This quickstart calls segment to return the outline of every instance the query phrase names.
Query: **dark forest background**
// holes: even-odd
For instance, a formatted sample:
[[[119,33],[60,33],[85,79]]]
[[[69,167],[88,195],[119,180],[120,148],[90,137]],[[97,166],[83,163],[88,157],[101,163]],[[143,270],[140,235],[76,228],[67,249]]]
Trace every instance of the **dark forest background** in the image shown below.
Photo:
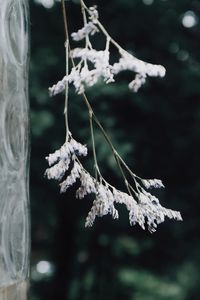
[[[127,87],[129,75],[123,74],[116,83],[104,86],[101,82],[87,92],[96,112],[120,153],[135,172],[143,178],[161,178],[167,187],[159,193],[160,202],[167,207],[181,211],[185,222],[167,221],[159,226],[158,231],[152,235],[136,226],[130,228],[125,207],[120,207],[120,221],[114,221],[108,216],[97,220],[93,228],[85,229],[84,222],[91,205],[91,200],[86,198],[81,201],[74,198],[74,187],[65,194],[60,196],[57,184],[46,180],[43,175],[47,166],[45,156],[63,144],[65,131],[63,112],[64,96],[60,95],[49,99],[48,88],[64,76],[65,70],[64,35],[61,6],[58,1],[50,9],[32,1],[30,5],[31,25],[30,101],[31,105],[32,148],[31,161],[31,203],[32,225],[32,255],[30,300],[112,300],[200,300],[200,223],[199,219],[200,207],[200,47],[200,1],[184,0],[108,0],[95,0],[95,2],[87,0],[88,5],[97,4],[102,22],[114,38],[127,50],[133,50],[137,57],[153,63],[163,64],[168,71],[164,79],[148,79],[146,85],[141,88],[137,94],[131,93]],[[90,141],[87,111],[81,98],[75,95],[72,87],[70,91],[70,122],[74,137],[90,146]],[[96,137],[99,161],[105,177],[120,187],[121,181],[109,150],[100,132],[96,131]],[[78,1],[66,1],[69,17],[69,27],[72,32],[83,26]],[[183,26],[183,15],[191,10],[196,18],[196,25],[190,28]],[[92,162],[89,154],[90,159],[86,164],[91,170]],[[105,47],[99,41],[98,47]]]

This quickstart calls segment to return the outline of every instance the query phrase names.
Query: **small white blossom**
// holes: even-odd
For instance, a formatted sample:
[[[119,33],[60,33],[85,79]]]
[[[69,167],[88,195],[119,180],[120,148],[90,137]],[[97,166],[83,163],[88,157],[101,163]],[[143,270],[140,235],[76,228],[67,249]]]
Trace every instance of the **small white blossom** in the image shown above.
[[[64,91],[66,86],[67,76],[64,76],[62,80],[57,82],[57,84],[55,84],[51,87],[49,88],[49,92],[50,96],[54,96]]]
[[[69,83],[73,83],[74,86],[76,91],[78,94],[82,94],[84,91],[84,86],[82,82],[82,80],[80,74],[80,68],[73,67],[70,74],[69,75],[67,79]]]
[[[81,48],[76,48],[70,52],[73,57],[85,62],[83,68],[81,63],[78,67],[73,67],[70,73],[66,78],[66,76],[60,81],[56,84],[49,88],[50,94],[52,96],[64,91],[66,83],[66,81],[73,84],[77,93],[82,94],[85,89],[85,85],[90,87],[96,84],[99,79],[103,78],[106,83],[109,83],[114,81],[113,75],[111,70],[112,68],[109,63],[109,56],[110,54],[108,50],[97,51],[93,49]],[[94,68],[90,70],[88,69],[87,60],[94,65]]]
[[[149,193],[145,193],[147,194],[142,194],[139,196],[140,198],[139,208],[143,217],[147,219],[147,223],[149,231],[151,232],[155,232],[157,227],[157,224],[164,222],[165,218],[166,217],[177,220],[178,221],[182,221],[182,218],[180,212],[171,210],[172,209],[167,209],[161,206],[158,199],[154,196],[153,196]]]
[[[145,74],[151,77],[164,77],[166,72],[165,68],[161,65],[156,65],[149,63],[143,61],[138,59],[129,53],[125,51],[124,51],[122,52],[121,53],[122,57],[120,58],[119,62],[114,64],[113,66],[113,70],[114,74],[117,74],[122,71],[127,70],[133,71],[136,73],[141,74]]]
[[[99,76],[97,75],[97,71],[94,69],[90,70],[89,71],[88,66],[87,64],[81,69],[80,76],[82,84],[84,83],[85,85],[90,87],[96,84],[98,80]]]
[[[99,16],[98,10],[97,10],[96,6],[93,6],[89,8],[90,19],[90,21],[91,19],[94,24],[97,23]]]
[[[136,74],[135,79],[129,83],[129,89],[135,92],[137,92],[142,85],[146,82],[146,75]]]
[[[104,184],[98,184],[97,189],[96,198],[93,202],[93,205],[90,211],[87,216],[85,226],[87,227],[91,227],[93,224],[95,220],[96,216],[101,217],[105,215],[110,214],[112,215],[113,219],[118,219],[119,215],[118,216],[118,212],[114,206],[114,199],[115,201],[113,194],[108,187],[103,185]]]
[[[142,182],[146,189],[147,187],[147,189],[154,188],[164,188],[164,186],[161,180],[155,179],[143,179]]]
[[[89,70],[87,66],[87,65],[83,68],[81,72],[79,72],[80,81],[84,84],[89,85],[87,86],[92,86],[102,77],[106,83],[114,82],[114,78],[112,72],[112,68],[110,64],[109,65],[109,60],[110,52],[106,49],[101,51],[97,51],[93,49],[81,48],[75,48],[72,52],[72,54],[73,58],[77,58],[82,59],[82,60],[91,62],[94,66],[94,69]]]
[[[65,142],[63,146],[58,150],[46,157],[46,158],[48,162],[51,167],[46,170],[45,175],[49,179],[55,179],[59,181],[61,180],[69,169],[71,163],[73,163],[73,166],[71,172],[65,181],[61,183],[61,192],[65,192],[67,188],[75,182],[80,169],[81,169],[80,164],[76,164],[78,163],[74,160],[78,156],[86,156],[87,154],[87,150],[86,146],[81,144],[75,140],[69,135],[69,140]]]
[[[76,197],[80,199],[84,198],[87,194],[95,193],[97,192],[96,187],[96,181],[87,171],[83,170],[80,176],[80,179],[81,185],[77,191],[76,193]]]
[[[47,162],[48,160],[49,166],[51,166],[59,160],[63,159],[64,161],[70,160],[72,155],[75,154],[79,156],[87,156],[87,148],[86,146],[81,144],[76,141],[71,137],[70,137],[69,141],[66,141],[62,147],[58,150],[46,157]]]
[[[56,164],[50,168],[47,169],[45,173],[45,177],[46,175],[48,179],[55,179],[59,181],[62,179],[66,172],[69,168],[70,162],[71,161],[63,159],[61,160]]]
[[[83,145],[75,140],[76,139],[71,138],[70,143],[71,146],[74,152],[77,156],[87,156],[87,147],[84,145]]]
[[[66,180],[65,180],[59,184],[60,186],[60,192],[62,193],[66,192],[66,191],[69,187],[73,185],[80,176],[81,172],[82,169],[80,164],[76,161],[74,161],[74,164],[70,173],[67,177]]]
[[[72,151],[72,148],[69,142],[65,142],[65,143],[58,151],[57,149],[54,153],[48,154],[50,155],[46,157],[47,162],[48,160],[49,166],[51,166],[55,163],[59,161],[61,159],[65,160],[66,161],[70,160],[70,156]]]
[[[72,37],[74,41],[79,41],[83,39],[90,34],[93,35],[97,32],[99,31],[97,27],[95,26],[93,22],[88,22],[90,23],[87,23],[84,27],[80,29],[76,32],[72,33],[71,36]]]
[[[113,65],[112,70],[113,74],[118,74],[119,72],[127,70],[132,71],[136,73],[136,76],[134,80],[129,84],[129,88],[135,92],[137,92],[140,87],[145,83],[146,79],[147,76],[154,77],[164,77],[166,72],[165,68],[161,65],[156,65],[144,62],[144,61],[138,59],[129,53],[125,51],[124,51],[122,52],[121,53],[121,57],[118,62]]]
[[[130,225],[134,225],[138,222],[139,210],[138,204],[136,200],[131,196],[126,193],[120,191],[116,189],[113,192],[114,198],[116,203],[125,204],[127,209],[129,212],[129,217]],[[140,227],[142,224],[141,222]]]

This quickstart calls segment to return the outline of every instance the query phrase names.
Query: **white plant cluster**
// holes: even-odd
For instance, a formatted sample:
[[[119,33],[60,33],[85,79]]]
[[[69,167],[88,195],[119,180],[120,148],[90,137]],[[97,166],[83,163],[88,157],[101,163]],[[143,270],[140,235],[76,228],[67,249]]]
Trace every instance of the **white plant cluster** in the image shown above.
[[[70,136],[68,141],[58,150],[46,157],[50,167],[46,171],[46,176],[50,179],[55,179],[61,182],[60,184],[60,192],[63,193],[79,180],[80,186],[76,192],[76,197],[80,199],[84,198],[87,194],[93,194],[95,199],[94,199],[92,207],[86,219],[85,226],[92,226],[97,216],[100,217],[110,214],[113,219],[119,219],[119,213],[114,204],[124,204],[129,212],[129,217],[130,225],[139,224],[144,230],[146,222],[150,232],[154,232],[157,228],[157,224],[164,222],[166,216],[171,219],[182,220],[180,213],[166,208],[162,207],[158,199],[146,190],[152,188],[160,188],[164,187],[162,181],[157,179],[144,180],[134,175],[137,191],[134,191],[134,196],[116,189],[115,187],[111,185],[101,176],[99,180],[90,175],[85,169],[77,157],[87,155],[87,150],[86,146],[79,143]]]
[[[133,173],[115,149],[109,137],[95,115],[90,103],[87,98],[84,92],[86,86],[93,86],[101,77],[107,83],[113,82],[115,75],[122,71],[128,70],[135,72],[135,77],[133,81],[129,83],[129,88],[136,92],[145,82],[147,76],[158,76],[163,77],[165,74],[165,68],[159,65],[155,65],[141,61],[123,49],[111,38],[103,26],[99,21],[97,7],[88,8],[82,0],[81,1],[84,23],[84,27],[71,35],[74,41],[85,40],[85,48],[76,48],[68,52],[68,42],[67,45],[67,68],[66,76],[49,90],[52,96],[57,94],[65,90],[66,94],[65,108],[66,130],[66,140],[63,146],[58,150],[46,157],[49,167],[45,173],[48,179],[54,179],[59,181],[61,194],[77,182],[79,182],[79,187],[76,192],[76,197],[81,199],[90,194],[92,194],[94,198],[92,207],[86,219],[86,226],[92,226],[97,216],[100,217],[110,214],[113,219],[118,219],[120,215],[115,204],[124,204],[129,212],[129,221],[131,226],[137,224],[144,229],[146,224],[150,232],[155,232],[157,225],[163,222],[166,217],[180,221],[182,218],[180,212],[165,208],[159,202],[158,198],[150,193],[149,189],[163,188],[164,186],[161,180],[155,179],[143,179]],[[75,89],[78,94],[82,94],[89,112],[92,146],[94,161],[95,176],[93,176],[85,169],[80,161],[80,157],[87,156],[87,147],[76,141],[72,136],[69,130],[67,114],[68,88],[68,83],[73,83]],[[100,171],[96,154],[95,139],[93,124],[94,120],[95,121],[109,145],[111,149],[124,181],[127,192],[120,191],[105,180]],[[100,51],[93,49],[89,36],[94,34],[100,30],[106,37],[106,45],[104,50]],[[119,61],[110,66],[110,43],[117,47],[119,51],[120,57]],[[70,55],[73,67],[68,73],[68,61]],[[86,13],[88,13],[89,21],[87,21]],[[79,60],[76,65],[73,60]],[[130,179],[128,181],[126,173]]]
[[[65,90],[66,82],[73,84],[78,94],[82,94],[85,90],[85,87],[89,87],[93,86],[102,78],[107,84],[115,81],[113,77],[123,71],[131,71],[135,74],[135,78],[129,83],[129,89],[136,93],[138,90],[146,81],[147,76],[152,77],[164,77],[166,72],[164,67],[161,65],[156,65],[144,62],[126,51],[112,39],[98,19],[98,10],[94,7],[85,10],[87,10],[89,17],[89,21],[85,20],[83,28],[71,34],[72,39],[77,42],[86,39],[85,48],[76,48],[71,51],[71,56],[79,62],[72,68],[70,73],[68,76],[64,76],[63,79],[49,89],[51,96],[55,95]],[[93,35],[100,31],[106,36],[106,45],[104,50],[99,51],[94,49],[90,40],[90,35]],[[111,43],[118,49],[120,57],[118,62],[117,62],[112,65],[110,63],[110,45]]]

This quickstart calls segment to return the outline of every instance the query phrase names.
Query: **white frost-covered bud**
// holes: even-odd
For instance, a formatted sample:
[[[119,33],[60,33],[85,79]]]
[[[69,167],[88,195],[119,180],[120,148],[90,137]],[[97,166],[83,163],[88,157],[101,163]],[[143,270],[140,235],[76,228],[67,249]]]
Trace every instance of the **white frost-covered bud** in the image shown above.
[[[46,175],[48,179],[55,179],[59,181],[62,179],[66,172],[69,168],[70,161],[68,160],[60,160],[59,162],[50,168],[47,169],[45,173],[45,177]]]
[[[74,153],[79,156],[87,156],[88,151],[86,146],[81,144],[82,143],[77,142],[75,139],[71,138],[70,143],[70,144],[72,148]]]
[[[89,8],[90,19],[91,19],[94,24],[97,23],[99,16],[99,14],[96,6],[93,6]]]
[[[58,150],[57,150],[53,153],[46,157],[47,160],[50,166],[57,162],[57,161],[61,159],[66,160],[64,161],[70,160],[71,153],[72,155],[73,153],[73,149],[69,142],[65,142],[63,146]]]
[[[71,172],[63,182],[59,184],[60,186],[60,192],[62,193],[66,192],[66,191],[69,187],[73,185],[80,176],[82,167],[80,165],[78,162],[74,161],[74,165],[71,171]]]
[[[136,74],[135,79],[129,83],[129,89],[133,91],[133,92],[137,92],[140,88],[146,81],[146,76],[144,76],[140,74]]]
[[[84,198],[87,194],[91,194],[92,193],[96,194],[97,193],[96,186],[96,181],[89,173],[84,170],[83,170],[80,176],[80,179],[81,185],[77,191],[76,193],[76,197],[80,199]]]
[[[137,92],[140,87],[145,83],[146,79],[147,76],[154,77],[164,77],[166,72],[165,68],[161,65],[156,65],[149,63],[143,61],[136,58],[136,57],[125,51],[121,51],[121,57],[117,63],[116,63],[112,66],[112,70],[113,74],[117,74],[123,71],[127,70],[132,71],[136,73],[136,77],[135,78],[129,85],[129,87],[132,91]]]
[[[99,31],[97,27],[95,26],[93,22],[88,22],[90,23],[87,23],[84,27],[80,29],[76,32],[72,33],[71,36],[72,37],[74,41],[79,41],[83,39],[90,34],[93,35],[97,32]]]
[[[144,221],[146,218],[147,222],[148,228],[150,232],[155,232],[157,227],[157,224],[164,222],[165,218],[166,217],[177,220],[178,221],[182,221],[182,218],[180,212],[171,210],[172,209],[167,209],[161,206],[158,199],[154,196],[149,193],[145,192],[145,194],[143,193],[142,192],[139,196],[140,203],[139,201],[139,208],[144,218]]]
[[[94,223],[97,213],[97,209],[96,200],[94,200],[93,203],[93,205],[89,213],[88,214],[87,219],[86,217],[85,227],[92,227]]]
[[[98,183],[96,187],[96,198],[93,202],[93,205],[90,211],[87,216],[85,225],[86,227],[91,226],[92,226],[95,220],[96,216],[101,217],[106,215],[110,213],[114,220],[119,218],[119,216],[117,209],[114,207],[114,203],[115,201],[114,196],[112,192],[109,188],[109,187],[104,185],[100,183]]]
[[[154,188],[164,188],[164,185],[161,180],[157,179],[143,179],[142,182],[146,189],[147,187],[147,189]]]
[[[81,144],[72,138],[70,133],[69,138],[69,140],[65,142],[63,146],[58,150],[57,150],[45,158],[49,161],[48,162],[51,167],[46,170],[45,175],[49,179],[55,179],[59,181],[62,179],[65,174],[69,169],[70,164],[73,163],[73,166],[71,171],[66,180],[64,181],[60,184],[61,188],[61,192],[65,192],[68,187],[75,183],[77,178],[80,177],[81,171],[83,168],[79,162],[78,164],[76,160],[75,160],[77,156],[86,156],[87,154],[87,148],[86,146]]]
[[[49,92],[50,96],[54,96],[64,91],[66,86],[67,78],[65,75],[64,78],[56,84],[49,88]]]

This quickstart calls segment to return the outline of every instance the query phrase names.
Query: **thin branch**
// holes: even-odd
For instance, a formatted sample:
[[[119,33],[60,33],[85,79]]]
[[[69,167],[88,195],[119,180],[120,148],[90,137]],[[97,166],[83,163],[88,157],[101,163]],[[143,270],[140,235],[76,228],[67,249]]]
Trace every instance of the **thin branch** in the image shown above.
[[[82,95],[89,112],[90,124],[91,136],[92,140],[92,144],[95,168],[95,176],[97,179],[97,173],[101,176],[98,166],[97,158],[96,153],[94,137],[93,124],[93,120],[95,121],[102,133],[104,137],[111,149],[114,157],[121,173],[123,177],[125,185],[130,195],[131,195],[131,191],[129,187],[129,184],[127,180],[124,172],[122,168],[121,163],[122,163],[131,174],[132,175],[135,182],[137,189],[137,183],[135,178],[135,174],[133,174],[116,150],[109,136],[103,127],[95,114],[91,105],[85,93],[83,91]],[[65,30],[67,41],[68,47],[67,47],[69,51],[68,56],[69,59],[69,55],[73,66],[75,66],[74,60],[71,54],[71,46],[70,48],[67,20],[66,8],[65,5],[64,0],[62,0],[63,16]],[[109,42],[110,42],[114,43],[117,48],[123,50],[110,36],[105,29],[101,23],[99,22],[100,27],[104,34],[106,35],[107,39],[107,47],[109,47]],[[89,10],[83,1],[84,0],[80,0],[83,14],[84,22],[86,22],[86,16],[84,12],[83,11],[87,10],[89,13]],[[65,107],[65,111],[67,111],[68,98],[67,96],[66,98]],[[66,118],[66,130],[67,132],[68,121]],[[66,95],[68,95],[68,86],[66,86]],[[68,71],[68,62],[67,65],[67,73]],[[65,115],[67,115],[67,112],[66,113]]]
[[[65,40],[66,40],[70,39],[68,37],[68,28],[67,17],[66,12],[65,1],[63,0],[61,0],[62,7],[63,17],[64,24],[65,36]]]
[[[64,27],[65,33],[65,40],[66,58],[66,77],[68,76],[69,72],[69,42],[68,25],[67,20],[66,9],[64,0],[61,0],[63,16]],[[65,88],[65,98],[64,113],[65,117],[66,135],[66,140],[68,140],[69,131],[68,116],[68,101],[69,85],[67,80],[66,79]]]
[[[99,171],[98,173],[99,169],[98,165],[96,152],[95,141],[94,135],[93,120],[93,113],[90,109],[89,111],[89,115],[90,127],[91,134],[92,144],[93,155],[94,161],[95,177],[97,181],[97,176],[99,173]]]
[[[96,24],[98,25],[102,32],[106,37],[106,38],[110,40],[110,41],[115,47],[119,49],[120,52],[126,51],[111,37],[105,28],[98,19],[97,21],[96,19]],[[90,15],[90,11],[89,9],[86,5],[83,0],[80,0],[82,7],[84,7],[84,8]]]
[[[66,81],[65,86],[65,100],[64,113],[65,117],[66,133],[66,140],[68,140],[69,131],[68,114],[68,99],[69,89],[69,85],[68,81]],[[69,40],[67,39],[65,44],[66,52],[66,77],[68,76],[69,72]]]

